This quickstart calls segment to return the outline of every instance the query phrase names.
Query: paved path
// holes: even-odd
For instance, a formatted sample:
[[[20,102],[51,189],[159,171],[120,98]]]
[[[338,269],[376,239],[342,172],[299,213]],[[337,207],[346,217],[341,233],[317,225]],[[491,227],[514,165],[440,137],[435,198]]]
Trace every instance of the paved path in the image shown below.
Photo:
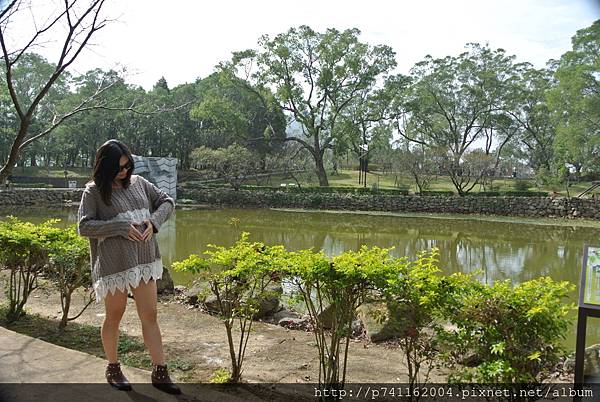
[[[127,401],[142,402],[163,401],[170,402],[183,401],[187,402],[206,401],[235,401],[260,400],[251,394],[244,395],[242,390],[239,397],[216,390],[207,385],[197,384],[181,384],[183,394],[178,396],[168,395],[154,388],[150,383],[150,372],[127,366],[122,367],[125,374],[133,385],[133,391],[126,392],[114,389],[107,384],[104,375],[106,363],[103,359],[84,353],[59,346],[0,327],[0,402],[77,401],[85,402],[90,401]]]

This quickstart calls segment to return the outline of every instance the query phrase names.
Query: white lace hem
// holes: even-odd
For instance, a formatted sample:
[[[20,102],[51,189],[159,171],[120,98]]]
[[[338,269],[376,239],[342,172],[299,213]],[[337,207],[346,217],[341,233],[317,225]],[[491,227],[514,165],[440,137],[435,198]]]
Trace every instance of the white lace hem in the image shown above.
[[[152,278],[156,280],[162,278],[163,268],[162,261],[160,258],[151,263],[137,265],[124,271],[99,278],[93,285],[96,296],[96,303],[105,298],[109,291],[114,295],[117,289],[121,291],[128,291],[138,286],[142,278],[146,284]]]

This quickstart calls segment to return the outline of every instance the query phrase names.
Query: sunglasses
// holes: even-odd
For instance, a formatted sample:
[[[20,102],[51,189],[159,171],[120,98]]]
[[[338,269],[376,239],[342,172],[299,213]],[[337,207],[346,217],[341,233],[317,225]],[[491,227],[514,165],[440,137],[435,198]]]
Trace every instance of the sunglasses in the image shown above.
[[[123,166],[119,166],[119,172],[124,171],[122,170],[128,171],[132,168],[132,164],[130,162],[128,163],[127,164]]]

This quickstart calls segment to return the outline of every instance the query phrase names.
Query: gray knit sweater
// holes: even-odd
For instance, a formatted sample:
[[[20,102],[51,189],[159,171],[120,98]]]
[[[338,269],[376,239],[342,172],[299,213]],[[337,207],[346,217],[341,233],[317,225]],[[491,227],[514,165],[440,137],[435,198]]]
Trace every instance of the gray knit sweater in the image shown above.
[[[163,267],[156,236],[152,236],[148,242],[128,240],[128,234],[131,224],[141,224],[143,220],[150,219],[156,233],[163,222],[169,218],[175,206],[174,200],[161,190],[141,176],[132,175],[129,188],[113,188],[110,207],[103,202],[99,191],[94,183],[89,183],[83,193],[78,214],[78,233],[89,238],[90,244],[92,279],[97,302],[103,299],[109,291],[114,294],[117,289],[123,291],[136,287],[142,279],[147,283],[151,278],[158,279],[162,277]]]

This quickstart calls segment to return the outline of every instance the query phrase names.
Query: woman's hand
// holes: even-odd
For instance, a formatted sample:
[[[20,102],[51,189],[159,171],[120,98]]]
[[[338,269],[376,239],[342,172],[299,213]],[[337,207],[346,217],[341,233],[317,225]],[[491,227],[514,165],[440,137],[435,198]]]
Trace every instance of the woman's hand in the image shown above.
[[[143,222],[145,225],[145,229],[143,233],[141,234],[144,241],[147,242],[150,240],[153,234],[153,225],[151,221],[149,220],[144,220]]]
[[[134,241],[140,241],[144,240],[143,234],[132,224],[130,227],[128,234],[128,236],[129,240]]]

